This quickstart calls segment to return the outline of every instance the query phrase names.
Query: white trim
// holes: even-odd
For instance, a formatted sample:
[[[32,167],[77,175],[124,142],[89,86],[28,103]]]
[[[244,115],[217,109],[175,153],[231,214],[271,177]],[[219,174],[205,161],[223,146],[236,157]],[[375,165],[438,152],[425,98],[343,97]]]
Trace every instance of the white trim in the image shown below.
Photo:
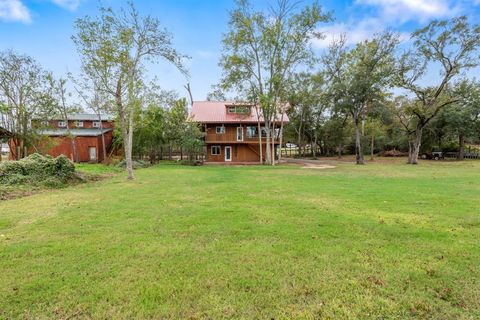
[[[63,121],[58,121],[58,123],[57,123],[59,128],[66,128],[67,126],[67,122],[62,120]]]
[[[79,120],[75,121],[75,127],[78,127],[83,128],[84,126],[84,122]]]
[[[225,161],[227,162],[231,162],[232,160],[232,147],[230,146],[225,146]],[[230,157],[227,160],[227,149],[228,147],[230,151],[229,152]]]
[[[242,126],[240,126],[236,128],[236,137],[237,141],[244,141],[244,131]],[[237,129],[241,129],[241,137],[239,140],[239,134],[238,136],[239,130]]]
[[[100,121],[93,121],[92,123],[92,127],[95,128],[100,128]]]
[[[93,146],[89,146],[88,148],[89,156],[89,162],[98,161],[97,148],[98,147]],[[93,149],[94,151],[92,154]]]

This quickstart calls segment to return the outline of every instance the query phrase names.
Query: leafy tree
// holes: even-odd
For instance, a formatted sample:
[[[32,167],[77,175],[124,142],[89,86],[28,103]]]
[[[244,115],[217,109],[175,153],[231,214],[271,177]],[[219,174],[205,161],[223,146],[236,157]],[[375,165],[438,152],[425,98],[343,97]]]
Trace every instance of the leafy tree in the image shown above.
[[[466,139],[471,138],[475,138],[476,134],[478,137],[478,123],[480,119],[480,85],[477,81],[462,80],[456,84],[454,88],[455,94],[458,98],[458,101],[449,108],[443,110],[443,116],[445,119],[449,130],[457,137],[459,146],[458,159],[463,161],[465,153],[465,147]]]
[[[0,52],[0,102],[3,106],[1,112],[1,121],[0,125],[12,133],[12,139],[16,149],[10,151],[15,159],[19,159],[27,156],[28,149],[34,147],[39,138],[34,127],[30,126],[32,118],[47,119],[53,113],[53,107],[46,83],[46,73],[36,61],[31,57],[19,54],[13,51]]]
[[[163,107],[156,104],[150,103],[148,107],[139,114],[135,131],[134,140],[134,147],[133,152],[137,155],[148,155],[151,163],[155,163],[159,156],[162,157],[163,147],[166,143],[166,139],[165,135],[166,127],[167,110]]]
[[[324,98],[322,89],[324,82],[322,74],[311,74],[303,72],[292,76],[289,82],[288,93],[288,101],[290,106],[288,114],[291,122],[289,126],[293,126],[297,136],[297,143],[300,155],[303,142],[308,141],[311,146],[314,158],[315,156],[315,150],[318,145],[319,135],[325,116],[325,112],[327,108],[327,104]]]
[[[355,151],[357,164],[364,164],[364,159],[362,143],[361,123],[366,117],[370,105],[384,96],[384,89],[389,86],[394,64],[393,53],[398,43],[397,37],[392,32],[386,32],[381,34],[377,34],[374,39],[358,43],[351,51],[345,46],[346,42],[344,37],[332,43],[328,51],[323,58],[327,78],[330,82],[330,96],[337,109],[352,117],[355,128]]]
[[[316,2],[299,10],[299,3],[286,0],[278,0],[275,6],[271,6],[269,11],[256,11],[247,0],[237,0],[235,9],[230,13],[229,30],[223,37],[223,55],[220,62],[223,72],[221,83],[222,89],[234,89],[248,101],[258,106],[259,112],[264,118],[266,130],[266,161],[271,164],[275,163],[272,147],[275,126],[284,110],[283,106],[286,99],[286,82],[297,67],[310,64],[313,60],[313,54],[310,46],[312,38],[317,38],[321,36],[317,31],[318,23],[330,21],[330,15],[323,12],[321,6]],[[262,143],[259,139],[260,151]]]
[[[141,92],[144,85],[145,63],[150,62],[155,62],[162,58],[170,62],[183,72],[186,72],[182,63],[182,56],[173,48],[171,35],[161,27],[159,20],[150,16],[141,17],[131,1],[128,8],[116,13],[110,8],[100,8],[100,16],[93,18],[87,16],[76,21],[75,25],[77,33],[72,37],[82,61],[83,72],[95,82],[99,84],[99,88],[114,101],[114,110],[118,118],[123,141],[128,178],[133,180],[132,152],[135,114],[141,107],[143,103]]]
[[[435,20],[412,34],[414,45],[413,49],[404,53],[398,60],[395,81],[398,86],[409,91],[415,96],[416,100],[407,111],[415,117],[415,133],[414,140],[410,142],[411,147],[409,159],[409,164],[417,164],[422,140],[422,133],[425,128],[439,113],[442,109],[459,101],[459,97],[446,91],[450,82],[463,71],[473,68],[479,64],[478,49],[480,45],[480,26],[469,24],[468,19],[464,16],[447,20]],[[440,66],[440,82],[435,86],[425,86],[421,84],[426,75],[429,65]]]
[[[365,130],[366,134],[370,139],[370,160],[374,160],[375,143],[376,139],[384,133],[386,128],[384,124],[380,119],[371,117],[366,121],[365,126]]]

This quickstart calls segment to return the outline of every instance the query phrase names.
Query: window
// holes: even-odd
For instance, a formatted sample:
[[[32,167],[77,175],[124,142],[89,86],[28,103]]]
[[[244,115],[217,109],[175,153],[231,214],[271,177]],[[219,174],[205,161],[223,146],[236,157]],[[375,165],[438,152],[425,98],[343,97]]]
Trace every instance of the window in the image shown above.
[[[237,141],[243,141],[243,127],[237,127]]]
[[[67,127],[67,125],[66,121],[58,121],[58,127],[63,128]]]
[[[267,131],[265,127],[261,127],[261,131],[262,137],[266,137],[267,133]]]
[[[99,121],[95,121],[92,123],[92,127],[95,128],[99,128],[100,126],[100,122]]]
[[[250,126],[246,128],[246,132],[247,138],[253,138],[258,137],[258,127],[256,126]],[[261,127],[262,137],[266,137],[266,129],[265,127]]]
[[[246,128],[246,132],[247,138],[253,138],[257,136],[258,134],[258,127],[253,126],[249,126]]]
[[[221,147],[219,146],[212,146],[211,149],[211,154],[214,155],[220,155],[221,153]]]
[[[216,133],[219,134],[224,134],[225,132],[225,127],[223,126],[217,126],[216,129]]]
[[[83,121],[76,121],[75,124],[76,127],[83,127],[84,126]]]
[[[239,114],[246,115],[250,114],[250,106],[228,106],[227,109],[227,113]]]

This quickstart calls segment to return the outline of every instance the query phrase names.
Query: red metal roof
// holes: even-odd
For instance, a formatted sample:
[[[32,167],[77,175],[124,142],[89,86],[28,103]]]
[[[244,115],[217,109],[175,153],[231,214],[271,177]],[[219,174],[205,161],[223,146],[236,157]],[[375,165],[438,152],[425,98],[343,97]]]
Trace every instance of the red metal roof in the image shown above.
[[[250,104],[228,101],[194,101],[190,115],[191,119],[196,122],[205,123],[257,123],[259,117],[261,122],[265,122],[259,110],[260,116],[258,117],[255,107],[251,105],[251,110],[250,114],[239,114],[227,113],[227,106],[247,106]],[[288,116],[284,113],[283,120],[285,123],[289,122]],[[276,121],[280,122],[282,117],[278,114]]]

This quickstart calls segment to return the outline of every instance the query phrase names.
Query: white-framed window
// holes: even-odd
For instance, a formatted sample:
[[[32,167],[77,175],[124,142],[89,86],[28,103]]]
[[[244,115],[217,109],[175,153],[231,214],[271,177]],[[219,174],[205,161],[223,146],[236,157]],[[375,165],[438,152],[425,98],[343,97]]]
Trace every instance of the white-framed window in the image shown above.
[[[250,106],[246,105],[240,105],[236,106],[228,106],[227,109],[227,113],[234,114],[247,115],[251,113],[251,109]]]
[[[244,140],[243,133],[244,135],[243,127],[237,127],[237,141],[242,141]]]
[[[75,124],[76,127],[83,127],[84,125],[83,121],[76,121]]]
[[[216,133],[219,134],[224,134],[225,132],[225,127],[223,126],[217,126],[216,129]]]
[[[93,121],[92,126],[94,128],[100,128],[100,121]]]
[[[66,121],[58,121],[58,127],[62,128],[66,128],[67,126],[67,125]]]
[[[211,146],[211,154],[214,155],[220,155],[221,153],[221,147],[219,146]]]

